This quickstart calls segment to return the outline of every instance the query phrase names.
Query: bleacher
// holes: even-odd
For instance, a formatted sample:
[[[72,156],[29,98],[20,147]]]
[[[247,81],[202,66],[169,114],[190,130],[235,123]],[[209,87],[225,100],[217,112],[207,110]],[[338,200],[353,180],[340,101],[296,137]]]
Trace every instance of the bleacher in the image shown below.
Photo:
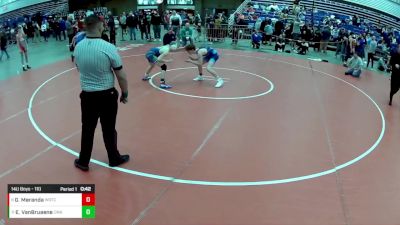
[[[0,15],[0,21],[7,21],[8,19],[13,20],[20,18],[26,15],[30,16],[36,14],[37,12],[41,12],[43,16],[44,15],[50,12],[52,12],[62,14],[66,14],[68,11],[68,0],[61,0],[57,1],[50,1],[38,4],[36,4],[26,7],[7,13]]]
[[[302,0],[300,5],[306,8],[301,17],[302,20],[314,25],[315,28],[323,24],[324,20],[328,18],[331,20],[333,15],[335,20],[339,20],[334,25],[356,34],[361,34],[367,31],[379,40],[381,36],[374,27],[381,28],[384,26],[397,29],[393,34],[399,44],[400,42],[400,27],[399,18],[394,17],[381,14],[374,10],[370,10],[352,5],[326,0],[315,0],[314,11],[312,0]],[[250,39],[251,32],[257,22],[266,18],[273,20],[282,20],[281,12],[283,8],[289,10],[288,17],[289,18],[283,19],[283,23],[291,23],[294,18],[291,12],[293,5],[293,0],[252,0],[250,1],[246,1],[241,4],[242,10],[236,10],[235,15],[243,15],[248,25],[248,29],[241,29],[243,30],[247,30],[247,33],[243,32],[242,36],[246,36],[246,39]],[[369,20],[368,24],[362,23],[361,26],[348,25],[354,15],[356,15],[361,19],[367,19]],[[327,49],[336,50],[337,45],[335,40],[332,35],[330,42]],[[274,2],[279,8],[276,12],[271,10],[271,6]],[[247,7],[243,8],[243,4],[252,6],[252,10],[247,10]],[[378,48],[377,56],[386,54],[388,52],[379,52]],[[397,44],[388,45],[388,49],[393,49]]]
[[[348,4],[338,2],[334,1],[322,0],[315,0],[315,8],[318,12],[314,14],[314,23],[317,25],[322,21],[325,16],[330,15],[335,15],[336,18],[340,19],[344,19],[350,16],[355,15],[366,18],[374,25],[378,25],[380,20],[380,25],[386,25],[389,27],[394,27],[400,31],[400,23],[398,22],[398,18],[391,17],[375,11],[360,7]],[[255,4],[270,5],[273,3],[277,3],[277,5],[282,7],[284,5],[292,7],[293,3],[293,0],[253,0],[252,3]],[[307,8],[306,20],[311,20],[311,11],[313,4],[313,0],[302,0],[301,4]],[[261,17],[277,18],[276,15],[269,13],[266,14],[260,11],[255,11]]]

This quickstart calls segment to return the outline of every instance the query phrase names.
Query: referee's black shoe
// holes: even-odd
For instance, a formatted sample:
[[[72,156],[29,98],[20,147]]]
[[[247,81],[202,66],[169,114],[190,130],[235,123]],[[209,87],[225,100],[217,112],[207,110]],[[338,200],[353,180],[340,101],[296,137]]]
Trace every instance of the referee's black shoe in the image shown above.
[[[83,166],[79,164],[79,159],[75,159],[74,163],[75,167],[76,167],[82,170],[83,171],[88,171],[89,169],[89,167],[87,166]]]
[[[130,157],[129,155],[121,155],[117,162],[110,162],[109,165],[111,167],[115,167],[125,163],[129,161]]]

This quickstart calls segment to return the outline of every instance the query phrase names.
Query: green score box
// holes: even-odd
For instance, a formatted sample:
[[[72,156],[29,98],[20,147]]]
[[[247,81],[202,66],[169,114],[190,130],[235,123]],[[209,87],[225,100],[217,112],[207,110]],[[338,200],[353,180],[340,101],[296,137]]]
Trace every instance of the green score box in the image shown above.
[[[82,218],[85,219],[91,219],[95,218],[96,212],[96,207],[94,206],[82,206]]]

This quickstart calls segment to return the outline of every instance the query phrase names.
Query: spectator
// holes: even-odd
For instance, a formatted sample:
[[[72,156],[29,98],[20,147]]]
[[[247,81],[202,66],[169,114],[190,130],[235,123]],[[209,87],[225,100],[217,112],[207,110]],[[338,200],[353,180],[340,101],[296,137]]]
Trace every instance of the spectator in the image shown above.
[[[61,29],[59,19],[58,21],[56,17],[54,22],[53,20],[53,28],[54,34],[56,38],[56,41],[62,41],[61,38]]]
[[[378,41],[378,45],[377,49],[379,49],[382,53],[386,53],[387,51],[387,45],[384,39],[383,38],[382,36],[381,40]]]
[[[349,41],[350,45],[350,54],[352,55],[356,52],[355,48],[356,50],[357,42],[356,36],[357,35],[354,34],[350,35]]]
[[[377,69],[383,72],[389,72],[390,70],[390,68],[388,66],[388,61],[389,61],[386,57],[382,56],[378,59],[377,64],[378,64]]]
[[[355,50],[356,51],[358,56],[364,61],[365,57],[365,49],[366,41],[364,37],[363,36],[359,36],[357,39],[357,42]]]
[[[176,41],[176,36],[174,32],[172,27],[170,27],[170,30],[164,35],[163,40],[163,45],[170,45],[172,42]]]
[[[40,28],[39,24],[35,21],[33,25],[34,31],[34,37],[33,42],[36,43],[38,39],[39,41],[40,42],[41,42],[40,33]]]
[[[301,23],[300,19],[296,18],[293,24],[292,37],[294,41],[292,42],[292,46],[293,50],[296,42],[296,41],[300,40],[301,36],[301,30],[300,25],[301,27]]]
[[[1,53],[0,57],[0,61],[2,60],[3,54],[6,54],[8,60],[9,58],[10,60],[10,57],[7,51],[7,41],[6,34],[4,32],[0,32],[0,49]]]
[[[101,39],[107,42],[110,42],[109,36],[108,36],[106,31],[104,30],[101,35]]]
[[[282,34],[281,34],[277,40],[276,43],[275,47],[275,51],[283,52],[285,49],[285,41]]]
[[[120,18],[121,32],[122,37],[121,41],[125,41],[124,35],[127,33],[127,19],[126,14],[127,13],[123,12]]]
[[[73,43],[72,42],[72,40],[74,36],[74,32],[72,18],[70,17],[69,16],[66,22],[66,27],[67,35],[69,39],[69,44]]]
[[[74,36],[70,45],[70,51],[73,52],[77,44],[81,41],[86,38],[86,32],[82,31],[80,32],[79,32]],[[71,61],[74,62],[74,56],[75,55],[71,54]],[[110,40],[106,41],[109,42],[109,41]]]
[[[290,43],[290,39],[292,39],[292,34],[293,26],[288,24],[287,24],[285,28],[284,34],[286,43]]]
[[[346,65],[347,60],[349,59],[346,57],[350,55],[349,39],[347,34],[345,34],[343,38],[343,41],[341,45],[341,58],[343,65]]]
[[[264,31],[265,31],[265,39],[266,43],[264,44],[268,44],[269,41],[269,45],[272,46],[272,42],[273,28],[271,22],[272,21],[268,21]]]
[[[63,38],[63,41],[67,40],[66,39],[66,21],[62,18],[61,17],[59,21],[60,31]]]
[[[49,25],[47,21],[48,20],[44,20],[42,23],[41,28],[41,34],[43,37],[45,42],[47,42]]]
[[[130,12],[126,22],[128,29],[129,27],[130,40],[132,41],[134,37],[134,40],[136,40],[136,31],[138,23],[138,17],[131,12]]]
[[[108,12],[108,20],[107,24],[109,32],[109,36],[110,42],[111,43],[115,45],[116,45],[116,25],[114,19],[114,18],[111,12]]]
[[[367,66],[368,68],[369,64],[371,60],[371,68],[373,68],[375,53],[376,55],[377,43],[376,38],[377,37],[373,36],[369,44],[368,45],[368,56]]]
[[[255,26],[254,24],[254,29],[258,31],[264,31],[264,29],[261,30],[261,26],[262,22],[261,18],[258,18],[256,21]],[[222,19],[221,20],[222,22]]]
[[[84,20],[83,16],[78,16],[77,19],[77,28],[78,28],[77,32],[82,31],[83,31],[84,27]]]
[[[329,26],[325,26],[325,27],[322,32],[321,37],[321,44],[322,52],[326,54],[327,52],[328,43],[330,39],[331,35],[331,32]]]
[[[314,36],[312,40],[314,44],[313,47],[314,45],[314,51],[320,52],[321,44],[321,33],[319,29],[315,30]]]
[[[232,44],[237,44],[238,42],[238,40],[241,36],[243,32],[243,27],[245,27],[249,24],[244,20],[244,17],[239,17],[237,21],[236,26],[233,27],[232,36]]]
[[[145,36],[147,41],[151,40],[149,39],[149,35],[147,30],[147,26],[148,24],[146,16],[141,12],[139,15],[138,19],[140,32],[141,32],[141,39],[144,40],[144,34]]]
[[[255,30],[253,30],[253,33],[251,39],[252,37],[252,47],[255,48],[259,49],[260,47],[260,42],[262,38],[260,34]]]
[[[32,21],[28,21],[26,24],[27,32],[28,33],[26,33],[29,39],[32,39],[33,42],[34,38],[34,29]]]
[[[182,42],[183,46],[186,46],[188,43],[189,42],[192,46],[193,42],[193,38],[192,40],[193,35],[193,31],[191,27],[190,29],[190,24],[188,23],[186,23],[184,28],[181,31],[180,37]]]
[[[299,44],[299,46],[297,50],[298,54],[305,55],[308,50],[309,46],[308,42],[303,39],[302,39]]]
[[[282,30],[284,29],[284,25],[282,21],[281,20],[277,20],[279,21],[276,21],[275,25],[274,34],[276,36],[278,36],[282,34]]]
[[[202,22],[201,17],[199,13],[196,13],[194,20],[194,25],[196,29],[197,33],[196,38],[195,36],[195,40],[199,41],[200,39],[201,34],[201,30]]]
[[[151,19],[151,23],[153,27],[154,37],[154,38],[159,40],[160,42],[161,40],[161,29],[162,19],[157,10],[152,16]]]
[[[347,64],[349,68],[345,73],[345,75],[352,75],[354,77],[359,77],[361,74],[361,68],[363,63],[361,59],[356,52],[351,59],[350,58]]]
[[[57,38],[55,30],[56,30],[55,27],[55,23],[52,16],[49,16],[48,23],[49,24],[47,32],[48,32],[48,37],[49,37],[53,36],[57,41]]]
[[[260,27],[258,31],[261,32],[262,32],[262,43],[265,44],[266,44],[266,36],[264,32],[265,30],[266,24],[267,26],[267,18],[266,18],[261,22]]]
[[[339,30],[337,39],[335,40],[337,43],[335,55],[336,58],[339,54],[342,54],[344,46],[345,31],[343,28]]]
[[[152,40],[151,31],[151,20],[152,16],[150,12],[146,13],[144,13],[145,17],[147,22],[145,26],[146,27],[146,31],[149,37],[149,38],[147,39]]]
[[[274,12],[279,11],[279,7],[275,4],[277,3],[274,3],[268,7],[269,11]]]
[[[311,41],[312,36],[311,32],[311,28],[310,30],[307,25],[304,25],[301,29],[301,38],[308,42],[309,41]]]
[[[170,24],[170,19],[171,13],[168,11],[166,11],[164,15],[163,22],[164,20],[164,28],[165,30],[169,30]]]
[[[174,33],[178,35],[180,34],[180,28],[182,25],[182,19],[180,15],[176,13],[175,9],[173,12],[172,10],[172,14],[169,19],[170,19],[170,25],[173,29]]]

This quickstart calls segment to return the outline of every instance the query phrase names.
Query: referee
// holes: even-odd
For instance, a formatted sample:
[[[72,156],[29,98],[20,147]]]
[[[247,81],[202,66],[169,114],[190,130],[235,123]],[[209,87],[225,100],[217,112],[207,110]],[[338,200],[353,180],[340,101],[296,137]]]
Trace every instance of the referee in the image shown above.
[[[128,102],[128,86],[125,72],[122,67],[122,62],[115,46],[101,39],[101,35],[104,30],[103,22],[96,15],[92,15],[85,18],[86,32],[86,39],[82,40],[76,47],[74,53],[76,65],[80,73],[80,80],[82,91],[80,95],[81,102],[82,122],[81,150],[79,158],[74,163],[76,167],[84,171],[88,171],[93,146],[93,142],[95,130],[99,117],[102,128],[103,138],[108,155],[110,167],[118,166],[130,160],[128,155],[120,155],[117,146],[117,133],[115,129],[118,106],[118,99],[119,93],[114,87],[114,74],[115,74],[121,88],[122,94],[119,101],[125,104]]]

